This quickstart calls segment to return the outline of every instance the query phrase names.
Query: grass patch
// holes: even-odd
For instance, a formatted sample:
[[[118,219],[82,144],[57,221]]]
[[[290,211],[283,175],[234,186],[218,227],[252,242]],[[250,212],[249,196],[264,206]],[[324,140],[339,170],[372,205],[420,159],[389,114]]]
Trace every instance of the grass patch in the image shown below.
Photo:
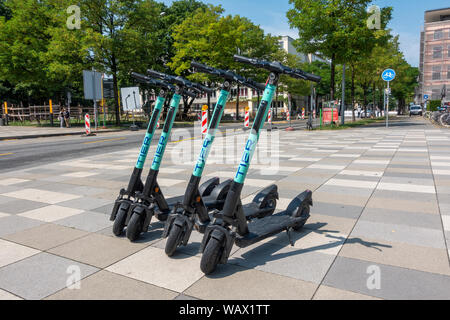
[[[383,118],[359,120],[355,122],[347,123],[345,125],[335,124],[323,125],[322,127],[318,127],[313,130],[320,130],[318,131],[327,130],[343,130],[358,127],[360,127],[376,123],[380,123],[386,121],[385,117],[383,117]]]

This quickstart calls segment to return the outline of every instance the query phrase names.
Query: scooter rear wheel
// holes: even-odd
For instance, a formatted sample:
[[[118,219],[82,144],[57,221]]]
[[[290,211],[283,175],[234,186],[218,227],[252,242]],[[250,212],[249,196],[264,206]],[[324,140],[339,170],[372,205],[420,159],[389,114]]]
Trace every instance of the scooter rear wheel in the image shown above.
[[[138,214],[134,213],[131,218],[127,228],[126,235],[128,239],[132,242],[136,241],[139,237],[143,231],[143,227],[145,220],[144,222],[145,217]]]
[[[124,231],[126,223],[127,216],[129,209],[129,204],[123,202],[119,208],[113,227],[113,234],[118,237],[122,235]]]
[[[299,216],[298,214],[298,217],[308,216],[310,213],[310,207],[308,206],[309,207],[304,207],[301,212]],[[300,223],[299,223],[293,227],[294,231],[301,231],[301,230],[304,226],[306,224],[306,220]]]
[[[175,253],[177,249],[183,234],[182,229],[178,226],[174,224],[171,229],[169,236],[166,243],[165,250],[167,256],[172,257]]]
[[[221,256],[222,246],[221,242],[214,238],[211,238],[207,245],[202,257],[201,262],[201,268],[202,272],[206,275],[209,275],[213,273],[216,269],[219,263],[219,260]]]

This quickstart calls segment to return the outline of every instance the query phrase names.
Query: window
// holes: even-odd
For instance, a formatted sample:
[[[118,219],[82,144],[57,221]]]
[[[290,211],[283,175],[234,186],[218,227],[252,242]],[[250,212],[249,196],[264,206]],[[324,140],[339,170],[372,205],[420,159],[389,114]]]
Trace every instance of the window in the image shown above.
[[[441,80],[441,66],[433,66],[432,79],[433,80]]]
[[[436,30],[434,33],[434,40],[439,40],[443,38],[443,30]]]
[[[433,59],[442,59],[442,46],[436,46],[434,47],[433,48]]]
[[[432,100],[440,100],[441,98],[441,90],[439,89],[432,89]]]

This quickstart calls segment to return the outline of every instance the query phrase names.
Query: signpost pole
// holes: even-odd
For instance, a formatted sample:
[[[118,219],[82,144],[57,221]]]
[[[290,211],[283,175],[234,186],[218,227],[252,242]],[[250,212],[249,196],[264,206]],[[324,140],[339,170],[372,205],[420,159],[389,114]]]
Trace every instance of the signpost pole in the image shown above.
[[[386,128],[389,128],[389,106],[390,90],[390,82],[388,82],[388,90],[387,94],[386,115]]]
[[[106,112],[104,100],[104,89],[103,84],[104,74],[102,74],[101,89],[102,98],[101,103],[103,114],[103,129],[106,129]]]

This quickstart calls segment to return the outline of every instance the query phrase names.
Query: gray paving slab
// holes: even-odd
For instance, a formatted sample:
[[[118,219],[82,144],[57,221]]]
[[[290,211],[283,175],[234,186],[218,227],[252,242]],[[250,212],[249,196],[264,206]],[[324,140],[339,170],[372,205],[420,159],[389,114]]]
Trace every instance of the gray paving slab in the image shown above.
[[[364,209],[363,207],[357,206],[346,205],[330,203],[320,202],[315,202],[313,208],[312,206],[311,212],[323,215],[327,215],[344,218],[353,219],[358,219],[362,213]]]
[[[431,229],[442,230],[442,226],[441,217],[438,215],[428,214],[424,214],[412,212],[384,209],[366,208],[361,216],[361,220],[366,221],[398,225],[403,225],[407,226]]]
[[[83,212],[83,213],[60,220],[53,222],[56,224],[89,232],[97,232],[113,225],[113,222],[109,221],[105,215],[100,213],[92,212]]]
[[[391,300],[403,299],[410,300],[450,300],[450,277],[448,276],[417,271],[396,267],[388,266],[360,260],[338,257],[325,278],[323,284],[329,286],[340,289]],[[378,290],[372,278],[374,275],[372,268],[379,272],[380,285]]]
[[[99,208],[110,204],[111,202],[110,200],[97,198],[89,197],[85,197],[81,198],[62,202],[58,204],[60,206],[72,208],[85,210],[88,211],[90,210]]]
[[[112,211],[114,207],[114,202],[110,202],[112,203],[96,208],[90,210],[93,212],[101,213],[110,216]]]
[[[42,253],[0,269],[0,288],[1,288],[25,299],[33,300],[42,299],[62,289],[66,288],[68,283],[72,284],[75,282],[70,282],[70,276],[75,274],[73,270],[80,271],[81,279],[98,271],[96,268],[50,254],[46,253]]]
[[[444,241],[442,230],[438,230],[400,225],[373,222],[360,220],[356,225],[351,235],[356,236],[367,237],[373,239],[377,239],[403,243],[407,243],[415,245],[441,249],[445,249],[445,239]]]
[[[315,283],[320,283],[334,260],[335,256],[331,255],[313,252],[306,250],[287,247],[288,243],[284,246],[265,243],[245,249],[241,249],[230,259],[229,263],[239,265],[244,267],[251,268],[292,278]]]
[[[11,214],[18,214],[48,206],[48,204],[33,201],[23,200],[13,199],[15,200],[2,204],[1,203],[0,210],[1,212]]]
[[[0,237],[5,237],[3,236],[9,235],[38,226],[43,224],[45,222],[22,217],[18,216],[13,215],[6,217],[2,218],[0,225]]]

